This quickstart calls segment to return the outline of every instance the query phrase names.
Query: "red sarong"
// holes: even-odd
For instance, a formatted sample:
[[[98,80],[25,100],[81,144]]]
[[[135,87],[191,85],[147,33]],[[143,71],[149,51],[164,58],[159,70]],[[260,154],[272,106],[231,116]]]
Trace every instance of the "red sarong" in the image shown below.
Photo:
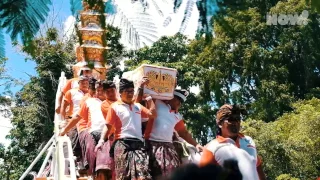
[[[113,139],[110,138],[109,140],[104,143],[101,149],[97,151],[96,158],[96,171],[101,170],[109,170],[114,171],[114,160],[111,156],[110,158],[110,149],[113,142]]]
[[[155,179],[159,178],[162,176],[168,176],[175,169],[179,167],[181,163],[178,155],[173,144],[174,143],[166,142],[162,142],[150,141],[151,140],[147,141],[150,161],[150,166],[151,174],[154,180]]]
[[[94,173],[96,158],[96,154],[94,151],[96,144],[96,143],[93,137],[88,131],[89,130],[84,130],[79,133],[79,137],[80,145],[82,150],[82,154],[84,165],[88,171],[88,173],[92,174]]]

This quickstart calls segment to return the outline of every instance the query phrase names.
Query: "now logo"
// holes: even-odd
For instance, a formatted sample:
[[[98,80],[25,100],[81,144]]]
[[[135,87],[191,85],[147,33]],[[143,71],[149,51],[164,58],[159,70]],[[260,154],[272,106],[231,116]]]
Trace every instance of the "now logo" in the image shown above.
[[[304,10],[299,16],[297,13],[293,14],[273,14],[267,13],[266,20],[267,20],[266,24],[269,25],[306,25],[308,24],[308,20],[309,12],[306,10]]]

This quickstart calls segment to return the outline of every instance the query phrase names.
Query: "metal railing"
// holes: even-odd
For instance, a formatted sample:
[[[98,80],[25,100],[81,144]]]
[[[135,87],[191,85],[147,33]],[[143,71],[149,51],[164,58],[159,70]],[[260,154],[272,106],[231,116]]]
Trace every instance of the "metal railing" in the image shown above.
[[[55,113],[54,122],[54,134],[45,146],[40,152],[35,159],[18,180],[23,180],[30,172],[36,163],[42,158],[43,154],[47,151],[47,153],[43,163],[38,173],[37,172],[37,177],[41,177],[48,162],[51,156],[52,158],[49,176],[54,178],[54,180],[77,180],[76,174],[75,163],[73,159],[73,154],[72,147],[70,139],[66,136],[59,136],[60,130],[59,126],[64,119],[60,114]],[[61,71],[61,75],[59,79],[58,89],[57,89],[55,105],[55,110],[59,105],[59,98],[62,92],[62,88],[66,85],[66,80],[65,73]],[[70,165],[69,169],[70,175],[65,175],[65,169],[66,163],[67,161]],[[66,158],[63,146],[67,146],[68,153]]]

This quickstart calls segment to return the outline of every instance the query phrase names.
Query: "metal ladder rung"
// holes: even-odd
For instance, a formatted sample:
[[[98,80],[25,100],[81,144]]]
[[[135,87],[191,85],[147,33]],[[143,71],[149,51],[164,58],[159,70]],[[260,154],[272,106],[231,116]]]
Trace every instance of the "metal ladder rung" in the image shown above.
[[[65,167],[65,163],[66,161],[70,163],[70,175],[60,174],[59,175],[60,179],[62,178],[63,180],[68,179],[72,180],[76,179],[75,165],[73,154],[72,146],[69,137],[65,136],[59,136],[61,137],[57,137],[58,141],[58,146],[59,160],[60,164],[59,165],[60,173],[63,172],[64,172]],[[66,144],[68,149],[68,157],[65,157],[63,145]]]

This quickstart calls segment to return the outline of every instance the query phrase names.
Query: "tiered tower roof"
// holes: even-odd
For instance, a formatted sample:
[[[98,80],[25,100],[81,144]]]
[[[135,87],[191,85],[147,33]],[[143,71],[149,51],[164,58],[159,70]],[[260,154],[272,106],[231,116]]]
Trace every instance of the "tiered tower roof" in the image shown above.
[[[106,60],[106,53],[108,53],[108,49],[106,41],[106,33],[107,31],[105,27],[105,18],[106,14],[102,12],[105,8],[100,6],[104,4],[102,0],[97,0],[94,4],[90,4],[85,0],[83,2],[84,10],[80,12],[80,19],[81,23],[78,24],[77,29],[79,40],[80,45],[76,48],[77,64],[73,67],[74,77],[77,77],[79,73],[78,73],[82,67],[88,67],[93,70],[93,76],[97,79],[105,79],[107,71]],[[102,1],[101,5],[99,2]]]

